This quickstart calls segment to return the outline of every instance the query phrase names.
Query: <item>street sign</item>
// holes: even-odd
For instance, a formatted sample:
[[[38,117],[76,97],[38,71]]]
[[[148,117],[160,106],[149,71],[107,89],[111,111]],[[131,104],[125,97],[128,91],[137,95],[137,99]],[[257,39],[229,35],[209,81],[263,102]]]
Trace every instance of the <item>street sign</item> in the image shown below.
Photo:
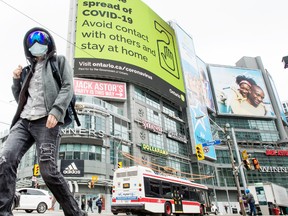
[[[214,141],[205,142],[207,143],[202,143],[203,148],[204,147],[208,146],[217,145],[221,144],[221,140],[212,140]]]

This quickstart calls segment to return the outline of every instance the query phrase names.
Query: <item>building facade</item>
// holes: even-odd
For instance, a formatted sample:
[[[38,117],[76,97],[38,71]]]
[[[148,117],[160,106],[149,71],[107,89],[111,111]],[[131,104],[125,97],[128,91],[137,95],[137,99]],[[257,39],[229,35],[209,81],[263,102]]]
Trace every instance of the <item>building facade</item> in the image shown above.
[[[95,10],[87,9],[82,1],[72,1],[71,20],[69,35],[68,56],[74,69],[74,86],[77,97],[76,109],[81,123],[80,127],[74,124],[62,129],[62,139],[59,151],[59,169],[66,179],[79,204],[95,197],[104,197],[103,211],[110,211],[112,182],[114,170],[122,166],[142,165],[150,167],[157,171],[203,183],[209,187],[210,197],[219,207],[220,212],[224,212],[224,204],[240,209],[235,181],[231,164],[231,159],[227,142],[231,142],[236,163],[239,167],[239,179],[242,192],[247,185],[262,182],[272,182],[288,188],[287,177],[288,154],[286,124],[282,117],[282,110],[277,100],[278,95],[259,57],[255,58],[244,57],[237,62],[236,66],[208,65],[196,55],[193,45],[193,40],[177,30],[177,25],[170,23],[171,27],[139,0],[139,13],[135,13],[136,7],[123,2],[119,3],[119,7],[135,9],[131,17],[135,19],[142,14],[147,17],[148,24],[150,19],[154,30],[164,26],[167,35],[171,35],[175,44],[169,48],[175,51],[174,63],[166,67],[160,58],[159,62],[156,52],[163,48],[160,43],[162,35],[155,41],[157,48],[146,38],[154,38],[139,23],[132,32],[130,27],[112,21],[107,17],[101,21],[95,18]],[[228,78],[243,74],[243,71],[255,75],[265,92],[267,101],[265,115],[261,116],[257,111],[253,113],[235,114],[222,105],[227,101],[223,94],[218,92],[218,84],[225,81],[232,83]],[[37,163],[35,155],[35,145],[24,156],[18,169],[17,187],[29,187],[37,184],[40,188],[47,188],[41,177],[41,166],[39,176],[33,176],[33,166]],[[240,163],[239,156],[245,149],[252,158],[257,158],[261,166],[260,170],[246,170]],[[212,140],[221,140],[221,144],[204,148],[206,159],[199,161],[195,154],[195,145]],[[110,45],[108,55],[99,55],[100,44],[95,44],[103,39],[103,47]],[[91,37],[84,37],[88,31],[85,27],[94,31],[94,37],[98,37],[96,41]],[[146,54],[136,50],[143,42]],[[4,146],[7,135],[3,135],[0,144]],[[87,49],[89,43],[93,47],[87,55]],[[84,54],[81,53],[80,44],[86,50]],[[227,123],[231,126],[223,133]],[[149,58],[155,58],[155,62],[149,62]],[[206,75],[202,76],[201,68],[205,71]],[[112,48],[110,41],[117,44]],[[93,21],[97,28],[91,28]],[[204,125],[202,129],[198,130],[200,124]],[[129,44],[134,46],[128,51]],[[222,90],[227,90],[223,83]],[[137,61],[129,60],[138,57]],[[123,51],[127,55],[123,59]],[[121,30],[123,35],[117,35]],[[221,72],[224,76],[216,75]],[[75,42],[77,46],[70,46]],[[100,10],[103,5],[96,8]],[[181,52],[182,47],[185,52]]]

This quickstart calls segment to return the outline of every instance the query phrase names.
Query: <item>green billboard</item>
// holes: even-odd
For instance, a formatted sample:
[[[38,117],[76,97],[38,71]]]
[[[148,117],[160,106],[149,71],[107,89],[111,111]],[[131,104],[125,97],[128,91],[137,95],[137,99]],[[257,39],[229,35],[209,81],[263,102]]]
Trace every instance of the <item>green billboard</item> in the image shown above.
[[[152,90],[169,99],[181,106],[185,106],[185,91],[178,50],[176,42],[174,30],[145,4],[139,0],[112,0],[88,1],[78,0],[75,46],[75,55],[74,72],[76,77],[82,77],[112,79],[134,83]]]

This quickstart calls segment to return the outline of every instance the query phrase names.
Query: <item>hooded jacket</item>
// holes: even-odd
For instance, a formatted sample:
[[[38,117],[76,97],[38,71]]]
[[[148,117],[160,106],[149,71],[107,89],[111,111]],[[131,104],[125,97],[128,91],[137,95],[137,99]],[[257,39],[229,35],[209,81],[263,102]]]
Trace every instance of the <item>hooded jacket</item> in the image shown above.
[[[27,101],[28,95],[28,89],[30,80],[33,75],[35,68],[37,62],[35,57],[30,53],[29,48],[27,44],[27,36],[34,31],[42,31],[49,35],[50,39],[50,43],[48,45],[48,50],[44,60],[44,66],[42,72],[43,87],[45,107],[48,114],[52,114],[56,118],[58,122],[63,123],[67,108],[73,96],[73,72],[68,62],[65,57],[60,55],[58,57],[56,54],[56,48],[54,40],[52,36],[48,31],[40,27],[36,27],[29,30],[24,37],[23,43],[25,55],[30,64],[22,70],[21,79],[13,79],[12,92],[16,101],[17,101],[18,105],[17,109],[11,124],[11,127],[13,127],[20,117],[20,115]],[[57,59],[59,71],[61,77],[62,83],[60,90],[59,88],[55,79],[54,79],[50,61],[53,56]]]

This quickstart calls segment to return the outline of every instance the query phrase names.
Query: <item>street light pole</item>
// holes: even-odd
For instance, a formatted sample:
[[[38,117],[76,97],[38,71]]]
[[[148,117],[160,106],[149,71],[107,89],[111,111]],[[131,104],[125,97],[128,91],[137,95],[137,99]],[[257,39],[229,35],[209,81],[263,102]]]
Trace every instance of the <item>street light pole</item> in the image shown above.
[[[236,186],[238,195],[238,199],[240,206],[241,211],[243,216],[247,216],[246,215],[244,204],[242,198],[242,196],[240,186],[238,174],[238,170],[235,164],[234,157],[233,158],[233,153],[231,145],[231,139],[229,135],[227,135],[227,129],[229,126],[228,122],[224,130],[227,140],[228,149],[229,149],[231,163]]]
[[[218,203],[216,191],[215,186],[215,180],[214,182],[215,175],[215,171],[214,169],[212,181],[213,189],[214,196],[215,202],[216,207],[218,208]]]
[[[238,168],[240,171],[240,173],[243,184],[244,189],[248,188],[247,187],[247,185],[244,173],[243,167],[242,164],[241,166],[242,162],[240,155],[238,146],[235,133],[233,126],[231,129],[232,139],[234,146],[237,158],[238,166],[239,166]]]
[[[123,139],[121,137],[121,139],[117,145],[114,145],[115,159],[115,167],[114,165],[115,171],[118,167],[118,161],[119,163],[118,155],[118,151]]]

